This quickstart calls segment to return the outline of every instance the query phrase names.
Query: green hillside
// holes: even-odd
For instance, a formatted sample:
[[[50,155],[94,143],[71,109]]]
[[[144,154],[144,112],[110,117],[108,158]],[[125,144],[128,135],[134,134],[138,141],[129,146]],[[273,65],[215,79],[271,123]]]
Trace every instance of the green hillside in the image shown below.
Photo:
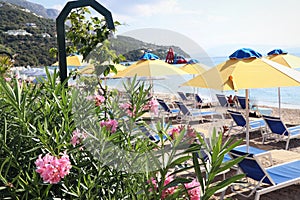
[[[12,55],[17,54],[15,66],[48,66],[54,63],[56,59],[49,56],[49,49],[53,47],[57,47],[56,38],[56,32],[55,21],[41,17],[26,11],[20,7],[7,3],[0,3],[0,14],[1,18],[0,23],[0,51],[5,51],[11,53]],[[117,52],[117,54],[123,54],[129,61],[136,60],[141,56],[144,50],[150,50],[162,59],[164,59],[169,48],[169,46],[161,46],[143,42],[129,37],[120,36],[111,39],[111,48]],[[17,30],[26,31],[26,35],[9,35],[8,32],[15,31]],[[172,47],[175,51],[177,53],[186,57],[190,57],[178,47]],[[47,33],[47,37],[42,37],[46,35]]]
[[[123,54],[126,58],[128,61],[132,61],[136,60],[140,57],[141,57],[144,51],[145,50],[149,50],[160,57],[160,59],[164,59],[165,58],[170,47],[172,47],[175,52],[180,55],[182,55],[185,57],[190,57],[189,55],[178,47],[174,46],[164,46],[147,43],[135,39],[130,37],[124,36],[117,36],[117,38],[113,38],[109,41],[111,41],[112,49],[116,50],[117,55],[118,54]]]
[[[50,48],[56,46],[56,40],[55,36],[56,30],[54,20],[38,17],[31,13],[23,11],[20,7],[5,3],[1,3],[0,12],[1,19],[0,28],[0,50],[5,50],[13,54],[19,54],[16,58],[16,65],[24,66],[29,65],[33,66],[48,65],[52,64],[56,60],[50,57],[48,52]],[[19,28],[33,35],[18,35],[16,36],[5,33],[10,30],[18,30]],[[42,37],[43,32],[49,34],[49,37]],[[26,25],[29,23],[32,25],[35,24],[34,27]]]

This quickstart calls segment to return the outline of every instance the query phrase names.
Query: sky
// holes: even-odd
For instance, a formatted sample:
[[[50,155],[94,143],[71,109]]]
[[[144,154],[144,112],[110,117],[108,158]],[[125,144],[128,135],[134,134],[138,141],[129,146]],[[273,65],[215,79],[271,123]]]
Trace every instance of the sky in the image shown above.
[[[172,39],[175,34],[174,40],[181,40],[182,36],[191,41],[197,44],[199,48],[211,55],[227,55],[233,53],[237,48],[248,47],[256,50],[263,54],[265,54],[275,48],[287,49],[291,53],[300,53],[300,0],[254,0],[250,1],[242,0],[153,0],[98,0],[99,3],[111,11],[114,21],[118,21],[123,24],[117,27],[116,34],[120,35],[130,33],[137,32],[142,29],[142,35],[150,30],[166,30],[166,38]],[[65,0],[28,0],[40,4],[47,8],[55,8],[61,10],[67,1]],[[151,31],[147,37],[151,38],[152,33]]]

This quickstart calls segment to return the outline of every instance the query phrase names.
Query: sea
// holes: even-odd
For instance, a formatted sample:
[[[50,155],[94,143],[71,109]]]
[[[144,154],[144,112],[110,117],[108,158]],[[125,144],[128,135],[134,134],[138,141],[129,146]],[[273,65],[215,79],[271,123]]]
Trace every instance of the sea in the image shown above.
[[[218,91],[210,89],[181,86],[180,85],[194,77],[193,75],[185,75],[183,76],[167,76],[155,77],[152,79],[138,78],[138,80],[143,82],[147,85],[153,84],[153,90],[154,94],[167,94],[179,96],[177,94],[178,90],[179,91],[187,93],[197,93],[204,99],[205,99],[217,102],[216,95],[222,93],[226,95],[232,95],[245,96],[245,90],[233,91]],[[253,89],[249,89],[249,98],[251,103],[257,105],[277,107],[279,106],[279,97],[280,99],[280,104],[281,108],[292,108],[290,109],[299,108],[300,110],[300,87],[283,87],[279,88],[271,88]],[[105,81],[106,85],[113,88],[122,89],[123,87],[123,83],[129,79],[109,79]],[[213,64],[216,65],[228,59],[227,57],[211,57]],[[177,68],[183,65],[175,65]],[[279,93],[280,90],[280,96]]]

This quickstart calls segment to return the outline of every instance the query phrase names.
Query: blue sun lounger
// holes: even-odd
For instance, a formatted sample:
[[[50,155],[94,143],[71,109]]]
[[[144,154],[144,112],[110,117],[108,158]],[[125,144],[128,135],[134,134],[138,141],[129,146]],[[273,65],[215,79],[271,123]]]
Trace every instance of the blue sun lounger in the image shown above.
[[[252,105],[249,102],[249,110],[258,112],[259,115],[266,115],[270,116],[272,114],[273,110],[269,108],[264,108]],[[238,96],[237,97],[238,101],[241,108],[242,109],[246,109],[246,97]]]
[[[286,126],[279,117],[275,117],[267,116],[263,115],[263,119],[267,122],[266,123],[270,130],[271,134],[277,134],[280,138],[281,139],[285,139],[286,141],[286,145],[285,149],[288,149],[290,139],[296,138],[300,138],[300,125],[287,128]]]
[[[211,102],[207,102],[207,100],[205,103],[205,100],[201,98],[198,94],[194,94],[195,96],[196,106],[198,106],[199,105],[201,109],[203,106],[204,105],[210,107],[212,107],[212,103]]]
[[[229,107],[229,103],[225,95],[223,94],[216,94],[216,96],[222,108],[223,107]]]
[[[300,160],[298,160],[281,164],[268,167],[263,167],[260,159],[268,153],[268,152],[255,155],[251,153],[247,153],[234,149],[228,153],[232,158],[236,158],[242,156],[246,156],[238,165],[239,169],[245,174],[247,178],[257,181],[257,184],[251,184],[252,188],[248,188],[251,194],[242,194],[246,191],[240,191],[236,190],[232,187],[233,192],[237,193],[247,198],[251,196],[255,193],[255,200],[259,200],[260,196],[267,193],[289,186],[300,182]],[[266,187],[260,187],[264,185]]]
[[[164,113],[166,113],[168,117],[171,115],[179,115],[177,114],[181,111],[178,109],[171,109],[165,101],[161,99],[157,99],[157,100],[159,104],[163,109]]]
[[[152,141],[156,143],[159,143],[161,141],[161,137],[157,134],[152,134],[145,126],[141,125],[140,124],[139,128],[142,132],[144,134]],[[162,137],[163,140],[166,140],[167,138],[164,134]]]
[[[227,110],[233,120],[229,129],[227,135],[229,135],[232,129],[236,129],[240,132],[237,133],[244,132],[246,129],[246,120],[242,113],[237,111]],[[264,120],[262,119],[259,120],[249,121],[249,130],[251,131],[260,130],[261,133],[263,138],[263,142],[264,142],[266,133],[265,128],[266,128],[266,124]]]
[[[189,109],[183,102],[175,101],[175,102],[179,108],[184,118],[183,120],[190,121],[196,118],[200,118],[203,124],[203,117],[207,117],[208,116],[212,118],[213,118],[214,114],[215,115],[221,116],[221,119],[223,116],[221,114],[214,111],[201,111],[201,109]]]

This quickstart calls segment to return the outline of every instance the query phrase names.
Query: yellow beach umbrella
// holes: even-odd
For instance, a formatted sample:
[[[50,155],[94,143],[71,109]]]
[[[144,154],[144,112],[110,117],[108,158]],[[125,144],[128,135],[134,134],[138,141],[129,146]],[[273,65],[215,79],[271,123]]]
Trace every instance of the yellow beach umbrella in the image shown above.
[[[250,49],[245,48],[236,51],[229,57],[230,59],[199,75],[193,79],[183,84],[195,87],[206,87],[211,88],[222,91],[227,90],[233,90],[246,89],[246,111],[247,121],[246,138],[247,144],[249,147],[249,122],[248,93],[248,89],[255,88],[269,88],[273,87],[296,86],[300,86],[300,72],[286,67],[281,65],[277,63],[264,58],[261,58],[261,54]]]
[[[140,77],[147,77],[148,80],[150,80],[150,85],[154,86],[153,85],[153,78],[172,75],[187,75],[188,73],[163,61],[158,59],[154,60],[140,60],[134,63],[128,67],[124,70],[115,75],[114,78],[118,78],[133,77],[135,76]],[[153,88],[152,86],[151,93],[153,93]]]
[[[79,71],[80,74],[93,74],[95,71],[95,66],[92,64],[90,64],[81,69]]]
[[[273,61],[288,67],[293,68],[300,68],[300,57],[299,57],[289,54],[285,51],[281,49],[275,49],[269,52],[267,57],[266,58]]]
[[[113,77],[119,78],[139,76],[146,77],[164,76],[171,75],[184,75],[188,74],[188,73],[165,62],[157,59],[158,60],[141,60],[134,63]]]
[[[200,74],[206,71],[208,71],[206,70],[210,68],[209,67],[203,64],[198,63],[195,63],[191,64],[187,64],[179,68],[184,71],[185,71],[190,74]]]
[[[300,59],[299,57],[288,54],[288,52],[281,49],[274,49],[268,53],[268,55],[266,58],[282,65],[291,68],[300,68]],[[278,94],[279,112],[279,116],[281,116],[281,102],[280,87],[278,87]]]
[[[300,85],[300,73],[292,69],[283,66],[279,64],[264,58],[254,58],[256,57],[239,60],[240,59],[230,59],[199,75],[187,82],[183,83],[183,85],[188,86],[210,88],[223,91],[226,90],[234,90],[256,88],[268,88],[275,87],[296,86]]]
[[[71,55],[73,56],[69,56],[66,58],[67,64],[67,66],[74,66],[76,67],[83,66],[83,61],[82,63],[83,57],[84,56],[78,55]],[[59,66],[59,62],[54,62],[56,63],[52,64],[52,66]]]
[[[79,73],[82,74],[93,74],[95,71],[95,66],[92,64],[90,64],[85,67],[79,70]],[[117,70],[117,72],[119,72],[124,70],[127,68],[123,65],[119,64],[113,64]]]
[[[179,68],[182,70],[188,73],[193,75],[193,79],[194,78],[196,74],[197,75],[202,73],[206,71],[208,71],[206,70],[210,68],[209,67],[203,64],[199,63],[193,63],[191,64],[186,64]],[[198,93],[198,88],[196,92],[194,87],[193,89],[194,97],[195,99],[195,92]]]

